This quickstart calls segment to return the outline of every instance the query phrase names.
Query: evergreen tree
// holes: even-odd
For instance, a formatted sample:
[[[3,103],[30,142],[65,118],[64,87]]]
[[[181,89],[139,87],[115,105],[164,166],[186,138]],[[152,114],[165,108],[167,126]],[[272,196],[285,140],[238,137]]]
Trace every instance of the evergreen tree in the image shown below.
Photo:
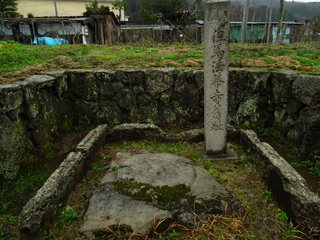
[[[168,15],[183,9],[183,7],[187,7],[187,0],[142,0],[141,5],[141,20],[146,23],[153,23],[157,22],[159,15],[168,16]]]
[[[124,0],[116,0],[112,5],[114,6],[111,8],[119,11],[119,15],[118,17],[120,21],[121,19],[121,10],[127,10],[128,6],[128,3]]]
[[[97,15],[104,15],[109,13],[110,11],[109,7],[103,5],[99,6],[97,1],[95,0],[94,2],[85,5],[86,10],[87,11],[83,13],[84,16]]]
[[[17,4],[16,0],[0,0],[0,18],[14,18],[18,16],[17,9]]]
[[[141,4],[141,0],[126,0],[126,1],[128,4],[128,12],[125,14],[130,16],[130,21],[138,21],[140,20]]]

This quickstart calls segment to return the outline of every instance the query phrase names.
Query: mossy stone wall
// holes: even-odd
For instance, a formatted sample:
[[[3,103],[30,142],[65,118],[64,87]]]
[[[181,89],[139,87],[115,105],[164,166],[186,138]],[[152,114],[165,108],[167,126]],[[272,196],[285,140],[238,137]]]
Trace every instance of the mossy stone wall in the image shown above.
[[[122,123],[153,123],[160,126],[167,125],[194,125],[201,128],[203,124],[203,71],[181,71],[174,69],[161,69],[155,70],[107,71],[109,70],[92,71],[78,70],[55,72],[31,77],[22,82],[13,84],[0,86],[0,178],[14,178],[22,167],[42,160],[40,156],[46,154],[55,140],[60,136],[66,133],[83,129],[92,129],[101,124],[107,124],[111,126]],[[238,70],[229,70],[229,103],[228,118],[229,124],[235,125],[248,124],[277,128],[311,159],[317,159],[320,155],[320,144],[318,140],[320,136],[320,115],[320,77],[314,76],[298,75],[292,72],[269,72]]]

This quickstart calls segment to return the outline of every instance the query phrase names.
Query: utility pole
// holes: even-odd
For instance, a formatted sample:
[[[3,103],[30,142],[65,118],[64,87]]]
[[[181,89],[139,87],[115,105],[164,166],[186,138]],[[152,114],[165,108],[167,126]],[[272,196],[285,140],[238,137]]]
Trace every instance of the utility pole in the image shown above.
[[[58,17],[58,13],[57,4],[57,0],[53,0],[54,2],[55,13],[56,17]]]
[[[271,43],[270,42],[272,36],[271,31],[271,26],[272,14],[272,10],[273,0],[271,0],[269,11],[268,25],[267,34],[267,43]]]
[[[277,43],[281,43],[283,41],[282,37],[283,33],[283,24],[284,8],[284,2],[285,2],[284,0],[280,0],[280,13],[278,26],[277,35]]]
[[[196,1],[195,5],[195,9],[194,13],[195,11],[195,15],[196,23],[195,21],[196,29],[196,42],[200,42],[201,42],[201,38],[200,41],[198,41],[198,22],[197,24],[198,18],[198,12],[202,11],[198,8],[198,4]]]
[[[243,19],[241,33],[241,42],[243,45],[246,41],[246,34],[247,26],[248,16],[249,6],[250,0],[245,0],[244,10],[243,15]]]
[[[196,14],[196,42],[198,43],[199,42],[198,39],[198,29],[197,18],[198,6],[196,2],[195,6],[196,4],[196,12],[195,10]]]

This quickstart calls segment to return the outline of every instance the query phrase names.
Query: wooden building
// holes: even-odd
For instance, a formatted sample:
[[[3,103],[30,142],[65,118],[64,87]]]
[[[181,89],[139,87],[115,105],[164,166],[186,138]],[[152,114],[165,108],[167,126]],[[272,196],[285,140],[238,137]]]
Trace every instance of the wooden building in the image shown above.
[[[274,43],[276,42],[278,27],[278,22],[271,22],[269,27],[269,22],[248,22],[246,29],[246,42],[251,43],[262,43],[269,42]],[[281,42],[285,44],[293,43],[298,42],[303,40],[307,25],[303,22],[295,22],[289,21],[287,22],[283,22],[284,29],[284,33],[281,32]],[[241,38],[242,30],[242,22],[230,22],[230,34],[229,36],[230,42],[239,42]],[[266,39],[269,35],[270,39]],[[268,30],[271,32],[268,35]]]
[[[89,17],[72,17],[30,18],[8,19],[4,19],[1,24],[1,28],[5,39],[11,39],[24,44],[32,44],[35,38],[40,37],[62,38],[73,44],[107,44],[108,42],[113,43],[118,41],[120,33],[120,22],[113,12],[103,15],[93,15]]]
[[[65,17],[78,16],[82,16],[86,10],[86,6],[93,2],[93,0],[17,0],[17,6],[18,10],[16,11],[21,15],[22,19],[32,15],[34,17]],[[112,9],[113,5],[111,5],[117,1],[115,0],[97,0],[98,6],[103,5],[109,7],[110,11],[115,11],[116,16],[124,15],[125,14],[120,14],[119,10]]]

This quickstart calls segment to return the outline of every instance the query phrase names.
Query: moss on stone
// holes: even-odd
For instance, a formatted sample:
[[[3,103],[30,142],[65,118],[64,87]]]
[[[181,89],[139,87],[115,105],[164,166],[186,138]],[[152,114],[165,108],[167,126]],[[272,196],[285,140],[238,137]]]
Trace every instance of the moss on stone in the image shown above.
[[[241,122],[245,121],[246,122],[244,123],[249,124],[252,122],[256,122],[259,116],[257,112],[257,108],[258,96],[252,96],[252,97],[242,102],[239,106],[238,111],[236,114],[237,122]],[[244,120],[248,120],[246,121]]]
[[[33,166],[37,164],[39,160],[40,159],[36,156],[34,155],[30,155],[26,158],[28,159],[24,162],[25,167],[28,168]]]
[[[153,186],[149,184],[143,183],[138,183],[131,179],[120,181],[113,183],[113,189],[124,195],[129,196],[137,200],[141,201],[150,202],[154,204],[162,209],[169,210],[173,210],[182,207],[187,209],[191,209],[193,208],[196,197],[190,194],[191,190],[190,188],[183,184],[180,184],[172,187],[168,186]]]
[[[68,119],[64,119],[66,120],[62,122],[58,127],[59,134],[60,133],[68,133],[72,131],[73,127],[73,119],[71,118],[66,118]]]
[[[40,151],[44,156],[49,157],[52,152],[53,148],[54,148],[54,144],[51,142],[46,142],[46,143],[42,145],[42,147]]]

